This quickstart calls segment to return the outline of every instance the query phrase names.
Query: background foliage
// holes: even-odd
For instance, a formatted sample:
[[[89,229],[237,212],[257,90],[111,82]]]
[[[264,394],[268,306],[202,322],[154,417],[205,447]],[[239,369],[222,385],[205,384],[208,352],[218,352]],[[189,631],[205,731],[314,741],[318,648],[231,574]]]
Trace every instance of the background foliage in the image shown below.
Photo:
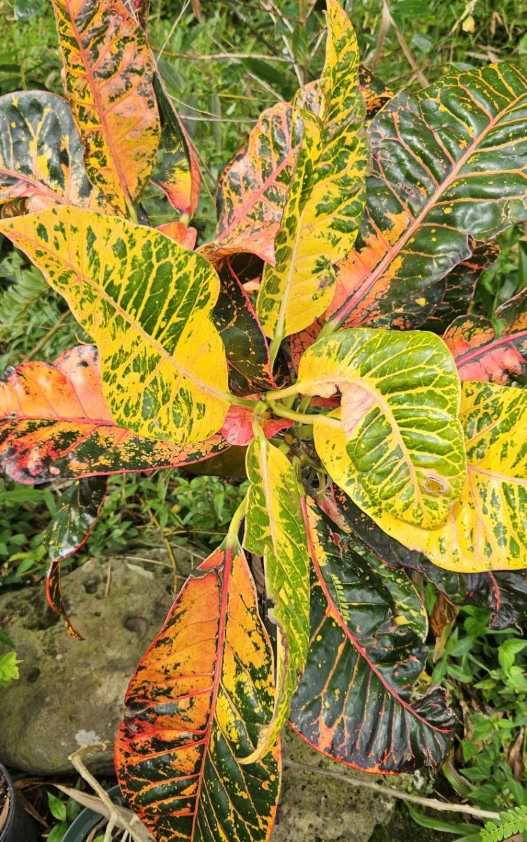
[[[291,95],[299,83],[319,76],[323,58],[321,32],[323,3],[308,0],[206,0],[192,3],[181,0],[152,0],[150,38],[160,60],[174,102],[186,120],[202,157],[205,182],[196,222],[201,240],[212,235],[215,219],[213,187],[222,168],[239,147],[242,133],[250,128],[263,108]],[[527,805],[527,679],[527,646],[519,629],[493,630],[488,611],[464,605],[457,616],[445,617],[436,625],[435,663],[429,665],[434,679],[445,681],[465,713],[465,724],[438,786],[485,809],[498,810]],[[436,79],[448,64],[465,69],[527,53],[526,0],[454,0],[392,0],[389,7],[378,0],[355,0],[346,4],[358,34],[363,60],[391,87],[397,90]],[[111,479],[104,510],[84,553],[140,552],[141,547],[164,547],[191,542],[198,559],[219,543],[245,488],[211,477],[182,477],[167,471],[147,478],[132,476]],[[86,339],[62,302],[29,264],[4,241],[0,246],[0,369],[32,357],[53,361],[62,350]],[[30,4],[23,0],[0,0],[0,94],[19,88],[39,88],[61,93],[60,66],[55,28],[49,3]],[[46,570],[46,528],[58,504],[52,490],[19,487],[4,479],[0,485],[0,589],[40,580]],[[501,254],[496,264],[484,274],[479,285],[475,310],[493,319],[497,306],[527,285],[527,234],[520,225],[500,237]],[[16,678],[16,664],[10,651],[0,663],[0,683]],[[153,192],[145,201],[153,223],[163,222],[163,207]],[[446,824],[413,812],[414,819],[429,830],[446,831]],[[71,816],[53,801],[50,814],[62,825]],[[431,615],[441,615],[431,596],[428,607]],[[80,563],[82,555],[63,565]]]

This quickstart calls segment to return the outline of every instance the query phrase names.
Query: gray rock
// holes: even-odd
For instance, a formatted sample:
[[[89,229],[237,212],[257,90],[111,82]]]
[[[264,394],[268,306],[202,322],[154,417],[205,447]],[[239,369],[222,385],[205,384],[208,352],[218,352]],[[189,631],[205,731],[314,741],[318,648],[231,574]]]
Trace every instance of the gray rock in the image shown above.
[[[394,808],[394,801],[366,789],[350,786],[341,781],[317,774],[317,770],[333,770],[346,777],[357,778],[357,773],[343,766],[332,763],[310,748],[290,732],[284,735],[284,772],[281,798],[272,842],[368,842],[376,826],[388,823]]]
[[[172,576],[167,568],[117,559],[92,559],[64,578],[63,588],[72,621],[86,638],[78,642],[67,635],[61,619],[55,616],[46,605],[42,587],[32,587],[0,596],[0,615],[2,627],[14,641],[20,660],[20,679],[1,691],[0,726],[0,760],[7,765],[31,773],[51,775],[71,771],[68,755],[82,744],[101,740],[108,743],[108,750],[92,756],[91,767],[99,771],[112,767],[111,746],[117,725],[122,715],[125,690],[139,658],[159,629],[172,600]]]
[[[0,762],[31,774],[55,775],[72,771],[67,756],[80,745],[101,740],[109,744],[107,749],[89,757],[89,767],[99,772],[112,769],[112,740],[123,711],[122,700],[137,661],[159,629],[173,598],[173,577],[169,566],[144,564],[119,558],[108,560],[92,559],[64,578],[63,587],[73,621],[86,638],[79,642],[68,637],[61,622],[46,607],[41,587],[32,587],[0,596],[0,623],[14,641],[21,664],[21,679],[0,692]],[[291,734],[284,735],[284,779],[273,842],[367,842],[376,826],[389,820],[393,807],[389,800],[317,774],[317,769],[333,766]],[[184,551],[178,559],[178,572],[186,574],[190,561]],[[339,765],[338,770],[345,775],[355,774]]]

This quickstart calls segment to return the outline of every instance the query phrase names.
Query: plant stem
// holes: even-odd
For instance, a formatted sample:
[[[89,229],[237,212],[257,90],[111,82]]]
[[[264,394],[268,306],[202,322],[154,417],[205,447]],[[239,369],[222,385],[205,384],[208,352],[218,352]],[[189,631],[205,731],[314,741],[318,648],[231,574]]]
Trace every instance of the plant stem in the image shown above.
[[[233,550],[238,546],[238,535],[241,523],[246,514],[247,508],[247,495],[246,495],[236,510],[231,520],[225,541],[226,548]]]
[[[372,782],[346,776],[337,772],[303,764],[288,760],[286,766],[304,771],[310,771],[316,774],[338,780],[351,786],[365,787],[386,796],[414,803],[438,811],[461,813],[473,816],[477,818],[499,820],[500,814],[496,812],[488,811],[473,807],[471,805],[455,804],[440,801],[436,799],[413,795],[393,789],[387,786]]]
[[[273,405],[273,413],[281,417],[296,421],[299,423],[311,425],[316,422],[341,429],[341,424],[339,420],[335,418],[331,418],[323,414],[307,414],[294,411],[286,408],[280,405]]]

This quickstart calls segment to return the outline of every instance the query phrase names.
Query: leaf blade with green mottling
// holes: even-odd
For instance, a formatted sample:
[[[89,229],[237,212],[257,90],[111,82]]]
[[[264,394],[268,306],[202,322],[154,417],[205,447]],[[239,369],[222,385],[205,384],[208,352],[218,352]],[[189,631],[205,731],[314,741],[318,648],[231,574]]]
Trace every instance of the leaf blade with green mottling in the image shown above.
[[[246,464],[249,486],[244,544],[251,552],[263,555],[264,559],[267,596],[273,601],[272,615],[278,626],[277,645],[277,688],[272,721],[262,731],[257,748],[249,758],[244,758],[243,762],[253,761],[265,755],[276,738],[287,719],[291,699],[306,661],[309,639],[309,560],[301,507],[301,491],[294,467],[280,449],[267,441],[259,429],[247,452]]]
[[[454,361],[440,338],[431,333],[386,331],[362,328],[343,330],[317,340],[303,355],[300,362],[297,388],[303,394],[329,397],[339,390],[341,395],[340,418],[316,418],[314,425],[315,447],[326,469],[334,481],[369,515],[375,517],[387,512],[403,521],[430,528],[445,521],[450,508],[461,494],[465,477],[465,461],[462,429],[458,419],[460,387]]]
[[[86,169],[92,184],[101,191],[106,205],[115,213],[129,215],[132,204],[150,175],[159,141],[159,118],[153,87],[154,63],[141,26],[122,0],[53,0],[53,4],[64,66],[65,89],[85,148]]]
[[[65,206],[0,222],[0,232],[9,237],[42,270],[50,285],[67,300],[74,315],[98,345],[104,394],[115,422],[142,435],[170,440],[179,445],[206,440],[220,429],[227,411],[227,368],[223,343],[210,317],[219,291],[219,280],[213,268],[200,256],[184,249],[155,230],[133,224],[123,219]]]
[[[257,312],[266,335],[273,338],[276,344],[284,337],[302,330],[323,313],[331,302],[336,277],[334,264],[345,256],[353,246],[360,222],[364,199],[367,154],[362,132],[364,109],[358,81],[358,46],[351,22],[336,0],[328,0],[328,32],[325,63],[320,84],[320,109],[317,115],[304,107],[302,90],[293,105],[292,125],[300,118],[304,125],[302,141],[280,227],[275,243],[276,265],[265,268],[257,302]]]

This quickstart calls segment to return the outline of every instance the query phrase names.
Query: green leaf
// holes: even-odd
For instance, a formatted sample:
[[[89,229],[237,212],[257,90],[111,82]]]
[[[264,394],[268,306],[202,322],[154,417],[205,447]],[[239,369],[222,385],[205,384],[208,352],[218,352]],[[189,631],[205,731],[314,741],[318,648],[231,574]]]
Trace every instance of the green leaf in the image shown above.
[[[17,656],[15,651],[11,651],[0,655],[0,687],[7,685],[20,677]]]
[[[65,822],[67,817],[67,810],[65,802],[55,795],[48,791],[47,796],[49,810],[54,818],[61,822]]]
[[[49,284],[67,300],[74,315],[98,346],[104,395],[116,423],[145,436],[172,440],[177,444],[203,441],[218,431],[226,415],[227,368],[223,343],[210,318],[219,292],[219,279],[211,265],[200,256],[185,249],[155,230],[83,209],[63,207],[0,222],[0,231],[10,238],[43,272]]]
[[[434,767],[441,763],[449,746],[454,718],[441,690],[435,686],[420,698],[413,687],[426,664],[428,623],[426,612],[414,586],[404,572],[393,570],[332,525],[328,519],[310,504],[308,510],[310,555],[313,565],[311,591],[311,639],[306,668],[292,705],[291,718],[293,726],[311,746],[334,760],[371,773],[381,774],[412,771],[423,766]]]
[[[356,249],[342,264],[330,313],[333,324],[408,327],[420,327],[443,298],[450,270],[471,257],[471,238],[487,240],[515,222],[527,220],[527,127],[523,116],[527,102],[527,80],[526,63],[504,63],[471,70],[451,72],[433,85],[416,93],[403,92],[389,101],[372,122],[369,131],[371,162],[366,209]]]
[[[464,424],[468,473],[460,502],[453,508],[447,522],[439,528],[426,530],[398,521],[387,513],[373,517],[385,532],[402,542],[411,549],[421,551],[435,564],[446,569],[464,573],[498,570],[513,570],[527,567],[527,537],[524,514],[527,503],[527,455],[525,421],[527,410],[527,391],[490,383],[467,382],[463,384],[463,395],[461,415]]]
[[[126,693],[126,716],[119,729],[116,746],[116,768],[121,788],[132,809],[137,813],[156,839],[201,842],[208,840],[239,840],[245,842],[266,842],[271,836],[280,785],[281,760],[279,743],[275,740],[264,758],[248,766],[240,764],[239,755],[250,753],[256,744],[260,728],[271,719],[274,698],[272,646],[259,615],[256,591],[245,555],[238,545],[234,549],[224,546],[215,550],[186,581],[169,613],[161,631],[140,662]]]
[[[61,590],[60,569],[62,561],[77,552],[87,541],[97,521],[106,493],[107,482],[105,477],[93,477],[79,480],[63,493],[58,510],[48,529],[48,552],[50,564],[46,577],[46,595],[48,603],[52,610],[63,617],[67,629],[71,636],[78,639],[82,637],[68,618]]]
[[[25,198],[27,210],[38,210],[50,205],[65,203],[76,205],[85,205],[89,203],[91,191],[84,164],[82,145],[67,102],[61,97],[42,91],[30,91],[3,95],[0,100],[0,206],[15,199]]]
[[[465,478],[465,461],[462,429],[458,419],[460,387],[454,362],[442,340],[433,334],[424,332],[395,332],[365,329],[342,330],[320,339],[305,352],[300,362],[297,387],[303,394],[329,397],[339,390],[342,397],[339,418],[320,417],[314,424],[315,446],[324,465],[334,482],[344,490],[358,506],[375,519],[387,514],[400,520],[403,534],[405,522],[428,529],[444,522],[452,505],[461,495]]]
[[[264,559],[267,597],[273,601],[271,616],[277,625],[277,689],[272,722],[262,731],[257,748],[243,763],[253,762],[266,754],[287,719],[290,703],[306,661],[309,641],[309,560],[301,504],[301,490],[295,469],[281,450],[268,442],[260,428],[248,449],[246,463],[249,486],[244,546],[251,552],[263,555]]]
[[[293,126],[300,118],[304,123],[302,143],[275,245],[276,265],[265,267],[257,302],[257,312],[266,335],[273,338],[276,346],[284,337],[302,330],[323,313],[331,302],[336,277],[334,264],[343,258],[353,247],[359,226],[364,201],[367,154],[363,136],[364,106],[358,84],[358,46],[351,22],[336,0],[328,0],[328,31],[325,63],[320,84],[320,109],[318,115],[306,109],[303,102],[304,93],[301,89],[293,105]]]

